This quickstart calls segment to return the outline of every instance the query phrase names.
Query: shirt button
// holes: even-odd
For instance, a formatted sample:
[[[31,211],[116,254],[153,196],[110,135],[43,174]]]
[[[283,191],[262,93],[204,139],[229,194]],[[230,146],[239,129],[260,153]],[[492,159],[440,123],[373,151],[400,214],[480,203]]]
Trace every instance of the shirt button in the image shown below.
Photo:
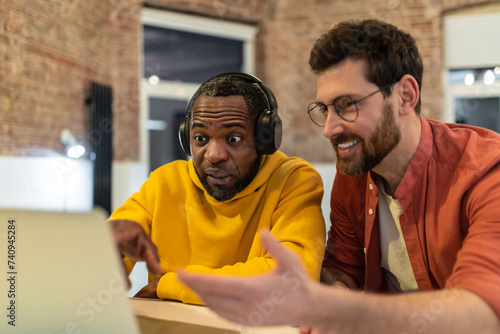
[[[370,208],[368,212],[369,212],[370,215],[374,214],[373,213],[373,209]]]
[[[369,184],[369,189],[372,190],[373,190],[374,186],[373,188],[373,184]]]

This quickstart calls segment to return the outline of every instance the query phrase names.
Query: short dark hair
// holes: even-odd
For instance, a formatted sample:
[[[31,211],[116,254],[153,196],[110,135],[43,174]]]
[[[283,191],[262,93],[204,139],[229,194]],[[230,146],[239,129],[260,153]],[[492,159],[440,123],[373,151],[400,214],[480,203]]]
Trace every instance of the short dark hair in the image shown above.
[[[309,64],[313,73],[318,74],[348,58],[365,60],[367,67],[366,79],[375,84],[380,88],[400,80],[406,74],[413,75],[421,91],[423,71],[423,63],[414,38],[407,33],[388,23],[379,20],[369,19],[367,20],[355,20],[341,22],[322,35],[315,43],[310,53]],[[415,108],[415,113],[420,114],[421,99],[419,95],[419,100]],[[390,87],[382,93],[388,97],[391,93]]]
[[[239,96],[243,96],[249,112],[249,116],[251,120],[255,121],[261,112],[269,108],[267,97],[260,87],[255,83],[238,76],[230,75],[224,75],[222,76],[217,76],[205,82],[200,86],[191,99],[188,106],[188,115],[192,115],[192,108],[196,100],[202,95],[214,97]]]

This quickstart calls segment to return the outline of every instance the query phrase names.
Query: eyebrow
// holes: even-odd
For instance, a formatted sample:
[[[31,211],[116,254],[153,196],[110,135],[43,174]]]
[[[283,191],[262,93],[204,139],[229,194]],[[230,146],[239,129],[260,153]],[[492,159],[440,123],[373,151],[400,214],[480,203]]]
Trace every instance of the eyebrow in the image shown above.
[[[322,105],[332,105],[338,101],[343,98],[348,98],[352,100],[353,101],[358,101],[350,94],[344,94],[339,96],[338,96],[333,99],[329,100],[329,102],[327,103],[325,103],[317,101],[315,102]]]

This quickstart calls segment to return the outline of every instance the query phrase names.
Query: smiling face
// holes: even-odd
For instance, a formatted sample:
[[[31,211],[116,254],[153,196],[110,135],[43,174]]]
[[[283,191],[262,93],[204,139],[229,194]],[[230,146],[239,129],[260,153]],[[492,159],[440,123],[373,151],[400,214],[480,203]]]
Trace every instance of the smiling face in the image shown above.
[[[359,112],[358,117],[354,122],[347,122],[342,119],[330,108],[324,128],[324,136],[329,139],[337,155],[338,168],[341,173],[351,176],[358,176],[367,172],[377,166],[400,142],[401,134],[399,128],[396,124],[392,107],[388,100],[384,100],[383,93],[377,93],[357,104]],[[326,70],[319,75],[317,83],[317,101],[327,105],[340,96],[350,96],[353,100],[358,100],[376,91],[379,87],[367,81],[364,74],[365,66],[363,60],[352,60],[348,59]]]
[[[207,192],[218,201],[225,201],[231,199],[251,182],[257,173],[260,165],[260,157],[257,153],[254,142],[254,121],[250,119],[247,106],[242,96],[234,96],[216,97],[200,95],[194,103],[192,109],[193,114],[191,126],[191,151],[196,172]]]

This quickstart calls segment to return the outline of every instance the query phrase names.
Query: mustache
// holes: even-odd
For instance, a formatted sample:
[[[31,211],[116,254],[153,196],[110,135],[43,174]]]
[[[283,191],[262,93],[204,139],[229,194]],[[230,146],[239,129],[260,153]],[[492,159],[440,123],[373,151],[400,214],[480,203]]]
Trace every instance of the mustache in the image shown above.
[[[231,176],[238,175],[239,175],[239,171],[233,166],[228,165],[223,162],[214,163],[207,161],[201,165],[201,172],[205,175]]]

